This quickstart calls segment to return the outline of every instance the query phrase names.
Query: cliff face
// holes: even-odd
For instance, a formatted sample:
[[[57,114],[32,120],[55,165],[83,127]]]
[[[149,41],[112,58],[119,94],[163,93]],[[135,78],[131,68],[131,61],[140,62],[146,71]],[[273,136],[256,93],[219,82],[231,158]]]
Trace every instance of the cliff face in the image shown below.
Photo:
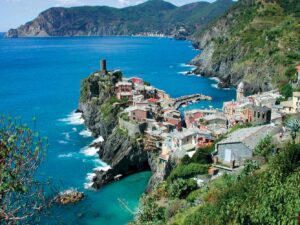
[[[114,94],[113,82],[109,79],[104,79],[96,74],[93,74],[82,81],[81,86],[80,100],[78,110],[83,113],[83,117],[85,121],[85,125],[90,129],[95,137],[101,136],[104,138],[104,142],[94,144],[99,150],[99,157],[105,162],[110,165],[112,169],[105,171],[97,171],[93,186],[95,188],[99,188],[106,184],[114,181],[116,175],[122,175],[122,177],[141,171],[150,170],[154,173],[150,180],[147,189],[149,191],[165,178],[168,176],[172,167],[168,164],[165,166],[159,163],[157,154],[153,153],[147,153],[144,149],[143,143],[140,139],[131,137],[123,130],[118,127],[118,116],[123,110],[123,106],[115,99]],[[117,72],[117,77],[121,76],[121,72]],[[109,75],[112,77],[115,75]]]
[[[299,17],[300,7],[296,0],[287,1],[277,0],[270,1],[260,0],[240,0],[227,14],[219,19],[214,23],[204,32],[202,32],[194,37],[196,45],[204,51],[191,62],[198,66],[196,71],[201,74],[209,76],[216,76],[220,78],[229,85],[235,86],[242,80],[249,84],[249,92],[256,92],[260,90],[268,90],[272,88],[277,87],[279,83],[288,79],[285,75],[287,70],[289,70],[299,63],[300,57],[299,53],[300,39],[300,33],[295,31],[300,28]]]
[[[92,36],[115,35],[132,35],[148,33],[156,33],[180,37],[184,37],[191,34],[197,29],[202,29],[210,22],[217,17],[223,14],[233,3],[231,0],[219,0],[214,3],[206,3],[200,2],[178,7],[162,0],[150,0],[150,1],[134,6],[121,9],[101,6],[88,7],[58,8],[51,8],[43,12],[34,20],[23,25],[16,29],[10,29],[6,35],[8,37],[33,37],[56,36]]]

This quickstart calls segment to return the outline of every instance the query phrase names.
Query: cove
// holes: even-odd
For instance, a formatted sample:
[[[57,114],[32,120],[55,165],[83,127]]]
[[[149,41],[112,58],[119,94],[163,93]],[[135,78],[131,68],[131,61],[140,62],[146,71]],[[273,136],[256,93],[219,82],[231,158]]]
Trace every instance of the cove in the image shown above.
[[[168,92],[172,97],[196,93],[202,93],[213,97],[213,102],[202,102],[187,106],[186,109],[214,106],[221,107],[223,102],[233,99],[235,95],[235,90],[223,90],[215,88],[216,81],[207,78],[183,75],[184,71],[191,70],[185,64],[200,52],[193,49],[190,42],[161,38],[129,37],[83,37],[61,38],[29,38],[7,39],[0,35],[0,113],[20,118],[31,127],[35,126],[42,136],[49,137],[49,146],[45,159],[39,171],[39,177],[44,178],[51,178],[53,183],[63,190],[73,188],[84,191],[88,198],[74,206],[56,207],[50,212],[57,218],[47,218],[47,223],[54,224],[61,222],[68,224],[124,224],[132,219],[133,215],[120,204],[120,200],[124,202],[133,210],[137,209],[139,198],[143,192],[151,175],[149,171],[130,176],[122,180],[106,186],[99,191],[95,191],[86,189],[89,179],[89,175],[95,167],[102,167],[106,164],[100,161],[95,153],[86,148],[93,140],[83,126],[83,121],[72,112],[77,108],[80,88],[80,81],[99,68],[99,60],[103,58],[107,59],[109,69],[121,69],[127,77],[132,76],[139,76],[153,85]],[[36,125],[31,121],[34,116],[37,120]]]

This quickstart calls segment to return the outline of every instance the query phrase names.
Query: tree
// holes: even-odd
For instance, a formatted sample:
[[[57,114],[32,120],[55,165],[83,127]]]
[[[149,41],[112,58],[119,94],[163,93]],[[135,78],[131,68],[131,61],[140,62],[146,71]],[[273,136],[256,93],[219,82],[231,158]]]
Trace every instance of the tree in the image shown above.
[[[197,184],[195,180],[191,179],[187,179],[187,180],[180,178],[178,178],[171,184],[168,190],[170,197],[175,198],[183,198],[187,196],[188,194],[196,189],[197,189]]]
[[[272,137],[271,135],[267,135],[266,137],[261,140],[255,148],[254,150],[254,154],[257,155],[262,156],[267,159],[273,153],[275,146],[276,145],[272,144]]]
[[[31,223],[37,217],[35,217],[46,205],[46,199],[44,195],[43,185],[37,181],[36,181],[34,176],[43,156],[46,146],[46,139],[40,138],[38,134],[34,132],[26,126],[15,120],[2,116],[0,118],[0,220],[6,224],[16,224],[20,223],[24,224]]]
[[[300,124],[299,120],[298,120],[294,118],[291,119],[290,119],[286,122],[286,126],[289,131],[290,129],[292,139],[293,141],[294,144],[297,136],[297,133],[300,132]]]

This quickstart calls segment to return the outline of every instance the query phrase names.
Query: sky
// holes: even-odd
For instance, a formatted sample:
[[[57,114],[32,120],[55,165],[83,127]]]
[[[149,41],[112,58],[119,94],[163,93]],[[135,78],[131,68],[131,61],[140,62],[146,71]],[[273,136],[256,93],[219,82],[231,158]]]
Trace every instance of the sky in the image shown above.
[[[37,17],[39,13],[51,7],[61,6],[64,7],[78,6],[87,5],[104,5],[116,7],[120,8],[145,2],[145,0],[0,0],[0,32],[5,32],[11,28],[16,28],[20,25],[25,23]],[[197,0],[165,0],[179,6],[189,3],[199,1]],[[202,0],[205,1],[212,2],[216,0]]]

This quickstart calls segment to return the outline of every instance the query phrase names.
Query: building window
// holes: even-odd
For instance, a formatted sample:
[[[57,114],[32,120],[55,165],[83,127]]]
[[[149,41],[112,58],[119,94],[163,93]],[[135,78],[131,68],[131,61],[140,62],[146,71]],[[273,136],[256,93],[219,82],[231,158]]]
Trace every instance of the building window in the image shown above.
[[[258,118],[260,118],[260,112],[258,112]]]
[[[262,116],[263,120],[265,118],[265,114],[263,112]]]

